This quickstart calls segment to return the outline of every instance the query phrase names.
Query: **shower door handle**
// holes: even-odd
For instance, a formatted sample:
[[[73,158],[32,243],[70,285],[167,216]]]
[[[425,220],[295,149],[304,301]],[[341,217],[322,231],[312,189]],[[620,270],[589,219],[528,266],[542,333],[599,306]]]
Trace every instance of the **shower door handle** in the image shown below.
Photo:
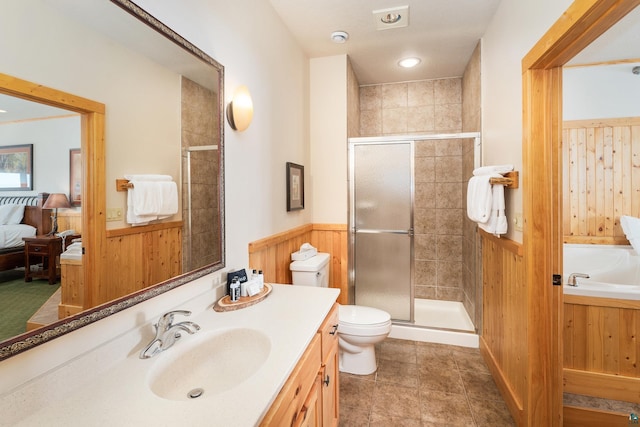
[[[355,233],[366,234],[406,234],[410,236],[413,236],[413,229],[404,230],[390,229],[355,229],[354,231]]]

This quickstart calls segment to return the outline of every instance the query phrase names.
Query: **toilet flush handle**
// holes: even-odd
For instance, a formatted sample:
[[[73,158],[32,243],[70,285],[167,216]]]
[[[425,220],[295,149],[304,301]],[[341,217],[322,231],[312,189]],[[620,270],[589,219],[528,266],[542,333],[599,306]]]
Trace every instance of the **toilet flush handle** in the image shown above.
[[[328,333],[331,335],[335,335],[338,329],[339,324],[335,324],[334,326],[333,324],[333,330],[330,332]]]

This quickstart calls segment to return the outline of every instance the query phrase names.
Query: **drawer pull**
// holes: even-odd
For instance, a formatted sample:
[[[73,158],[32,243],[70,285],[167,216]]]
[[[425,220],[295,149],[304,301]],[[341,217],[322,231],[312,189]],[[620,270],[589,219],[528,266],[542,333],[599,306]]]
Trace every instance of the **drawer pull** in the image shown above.
[[[330,382],[330,376],[328,375],[326,375],[325,380],[322,382],[326,385],[324,386],[329,386]]]
[[[335,324],[334,326],[333,324],[333,330],[330,332],[328,333],[331,335],[335,335],[338,329],[339,324]]]
[[[39,247],[35,247],[33,248],[34,252],[38,252],[42,249]]]

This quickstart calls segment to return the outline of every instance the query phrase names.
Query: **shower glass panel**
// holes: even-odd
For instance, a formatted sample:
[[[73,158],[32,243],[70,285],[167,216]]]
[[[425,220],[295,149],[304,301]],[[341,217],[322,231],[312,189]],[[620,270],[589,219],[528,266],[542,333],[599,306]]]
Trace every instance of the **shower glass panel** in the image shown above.
[[[393,320],[413,321],[412,287],[413,241],[412,197],[413,191],[413,142],[401,142],[403,143],[355,144],[351,146],[351,177],[352,182],[351,201],[351,216],[354,271],[355,295],[355,304],[376,307],[389,312]]]
[[[218,198],[217,187],[218,173],[216,169],[219,154],[218,147],[214,145],[201,146],[184,148],[186,162],[184,171],[186,176],[184,192],[184,210],[183,217],[185,221],[183,244],[183,251],[184,255],[183,264],[186,272],[213,263],[220,255],[211,244],[220,238],[218,228],[213,226],[215,222],[214,211],[215,213]]]

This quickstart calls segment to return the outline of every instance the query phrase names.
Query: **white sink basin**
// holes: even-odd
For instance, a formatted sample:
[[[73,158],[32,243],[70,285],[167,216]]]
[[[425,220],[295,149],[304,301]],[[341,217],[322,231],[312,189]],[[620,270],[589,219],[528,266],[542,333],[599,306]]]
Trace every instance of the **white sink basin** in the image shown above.
[[[271,341],[263,332],[246,328],[237,328],[223,331],[201,332],[191,335],[184,334],[180,341],[159,355],[150,370],[147,379],[149,387],[157,396],[171,400],[199,400],[216,395],[229,390],[247,380],[261,368],[271,351]]]

